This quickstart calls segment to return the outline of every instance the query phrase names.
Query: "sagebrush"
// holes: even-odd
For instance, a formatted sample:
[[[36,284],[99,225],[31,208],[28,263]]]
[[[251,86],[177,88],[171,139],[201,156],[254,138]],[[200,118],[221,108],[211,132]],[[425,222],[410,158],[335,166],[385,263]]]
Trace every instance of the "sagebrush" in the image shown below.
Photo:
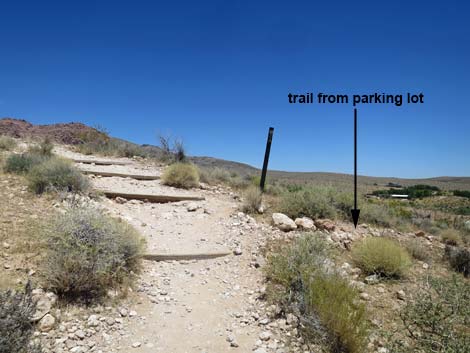
[[[59,191],[74,192],[74,193],[86,191],[88,189],[89,185],[88,179],[81,174],[81,172],[68,161],[63,159],[54,157],[55,158],[50,158],[32,167],[27,175],[29,187],[35,193],[40,194],[49,191]]]
[[[85,207],[75,207],[70,209],[63,215],[54,220],[44,236],[48,238],[48,245],[43,264],[44,286],[61,296],[70,299],[83,299],[87,301],[93,298],[104,296],[108,289],[115,288],[129,280],[140,270],[140,255],[143,250],[144,242],[140,235],[129,225],[111,218],[96,209]]]
[[[10,290],[0,292],[0,352],[5,353],[40,353],[42,350],[38,344],[31,344],[31,340],[34,332],[34,325],[31,320],[36,310],[36,306],[32,298],[31,284],[28,282],[24,290],[19,292]]]

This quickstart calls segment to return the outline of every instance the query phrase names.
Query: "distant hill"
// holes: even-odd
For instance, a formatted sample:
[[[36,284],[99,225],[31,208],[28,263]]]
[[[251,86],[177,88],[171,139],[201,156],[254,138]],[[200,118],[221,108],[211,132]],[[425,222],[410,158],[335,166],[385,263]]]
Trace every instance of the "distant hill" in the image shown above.
[[[81,137],[90,132],[97,132],[97,130],[84,124],[76,122],[62,124],[40,125],[34,125],[24,120],[3,117],[0,121],[0,135],[7,135],[19,138],[42,138],[47,137],[58,143],[73,145],[84,143]],[[448,176],[418,179],[409,179],[390,177],[381,177],[359,176],[358,183],[365,189],[376,189],[385,187],[390,183],[406,186],[421,184],[436,186],[444,190],[470,190],[470,177],[454,177]],[[269,170],[268,179],[283,181],[291,183],[305,183],[332,184],[348,188],[352,186],[353,179],[352,175],[338,173],[316,172],[290,172]],[[188,158],[198,166],[210,168],[220,168],[244,177],[259,174],[261,170],[247,164],[210,157],[192,156]],[[157,158],[162,154],[162,150],[157,146],[149,145],[139,145],[120,139],[111,137],[112,139],[143,149],[148,156]]]

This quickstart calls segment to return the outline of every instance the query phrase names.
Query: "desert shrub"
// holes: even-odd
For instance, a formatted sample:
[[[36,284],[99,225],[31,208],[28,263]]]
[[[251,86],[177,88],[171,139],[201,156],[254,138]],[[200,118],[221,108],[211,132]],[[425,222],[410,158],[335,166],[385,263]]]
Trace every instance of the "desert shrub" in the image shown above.
[[[36,308],[32,298],[31,286],[29,282],[23,292],[5,291],[0,292],[0,352],[5,353],[13,352],[18,353],[41,353],[41,348],[37,345],[31,345],[30,342],[34,332],[34,326],[31,319],[35,312]]]
[[[282,194],[279,207],[279,212],[283,213],[292,218],[305,216],[313,219],[320,218],[334,218],[337,213],[332,198],[333,190],[326,187],[309,187],[293,192],[286,192]]]
[[[297,291],[302,289],[301,283],[305,273],[322,269],[323,263],[330,253],[331,249],[326,242],[322,233],[318,232],[309,232],[298,238],[291,244],[281,248],[268,258],[268,265],[266,271],[267,277],[276,283],[278,283],[287,288]]]
[[[16,140],[10,137],[6,136],[0,136],[0,151],[3,150],[9,151],[14,149],[15,148],[17,144]]]
[[[41,163],[45,160],[45,157],[39,155],[28,153],[24,153],[22,154],[13,154],[9,156],[6,160],[4,168],[5,172],[19,174],[23,174],[28,172],[35,166]]]
[[[447,245],[445,249],[445,257],[449,262],[451,266],[455,271],[463,273],[467,278],[470,274],[470,250],[467,248],[461,248]]]
[[[214,168],[203,167],[199,167],[198,170],[200,177],[200,181],[207,184],[214,185],[212,184],[223,183],[229,183],[229,182],[232,178],[236,177],[236,175],[232,177],[228,171],[224,169],[216,167]]]
[[[48,246],[43,262],[43,267],[45,287],[63,297],[70,299],[83,299],[87,301],[105,295],[108,289],[115,288],[131,279],[140,269],[139,256],[143,249],[143,240],[137,232],[127,224],[108,217],[101,212],[91,208],[76,207],[70,209],[64,214],[52,221],[52,226],[47,232]]]
[[[262,202],[262,194],[259,188],[259,187],[254,186],[250,186],[244,191],[243,196],[243,201],[242,210],[247,213],[256,213],[260,209]]]
[[[297,239],[291,244],[282,248],[268,259],[266,274],[271,283],[278,286],[271,293],[272,298],[281,302],[287,310],[293,310],[300,313],[304,336],[314,340],[318,339],[330,346],[331,351],[358,353],[364,351],[368,329],[365,307],[359,300],[359,293],[349,285],[347,280],[337,274],[328,258],[331,253],[331,249],[324,239],[322,233],[308,233]]]
[[[162,180],[163,184],[180,188],[188,189],[194,187],[199,187],[199,174],[197,169],[194,165],[187,163],[176,163],[167,167],[162,176]]]
[[[53,154],[53,147],[54,147],[50,139],[49,138],[45,138],[39,145],[34,145],[29,147],[27,152],[31,155],[36,155],[46,157],[51,157]]]
[[[470,191],[466,190],[454,190],[453,193],[454,196],[456,196],[468,198],[470,199]]]
[[[78,192],[85,191],[89,186],[88,181],[80,172],[80,171],[69,162],[65,160],[57,158],[51,158],[33,167],[29,172],[27,176],[29,184],[29,188],[33,191],[38,194],[49,191],[59,191]]]
[[[462,242],[462,238],[460,234],[457,230],[453,229],[447,229],[445,230],[444,230],[440,233],[441,239],[445,244],[452,245],[457,245],[461,243]]]
[[[393,352],[417,352],[462,353],[470,351],[470,305],[470,282],[456,275],[448,279],[430,278],[413,300],[409,300],[400,315],[408,338],[408,343],[396,338],[392,341],[390,349]]]
[[[359,293],[355,288],[351,287],[346,279],[337,274],[321,275],[312,276],[307,283],[306,306],[308,311],[315,312],[323,325],[327,328],[329,339],[328,339],[331,351],[336,352],[363,353],[366,345],[368,333],[368,326],[365,305],[359,301]]]
[[[394,277],[396,278],[404,276],[411,265],[411,259],[407,252],[395,241],[387,238],[377,237],[368,237],[354,247],[352,251],[352,255],[355,263],[359,267],[367,274],[378,274],[387,277]]]
[[[413,239],[408,240],[404,245],[409,254],[414,258],[421,261],[426,261],[430,258],[430,254],[427,249],[423,242],[416,238],[411,238]]]

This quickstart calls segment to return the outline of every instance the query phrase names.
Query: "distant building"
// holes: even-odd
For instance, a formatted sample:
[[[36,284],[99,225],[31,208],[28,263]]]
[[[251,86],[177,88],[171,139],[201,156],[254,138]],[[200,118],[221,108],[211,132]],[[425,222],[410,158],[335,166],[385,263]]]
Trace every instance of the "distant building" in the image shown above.
[[[394,194],[390,195],[391,198],[406,199],[410,198],[409,197],[409,195],[397,194]]]

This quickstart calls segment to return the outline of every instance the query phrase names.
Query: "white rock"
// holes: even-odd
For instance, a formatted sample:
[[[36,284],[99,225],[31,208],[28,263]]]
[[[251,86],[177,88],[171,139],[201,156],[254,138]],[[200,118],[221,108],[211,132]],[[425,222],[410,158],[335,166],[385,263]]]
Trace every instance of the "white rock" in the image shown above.
[[[47,332],[51,330],[54,326],[56,321],[54,317],[52,315],[48,314],[46,314],[39,322],[38,326],[39,330],[43,332]]]
[[[268,341],[271,337],[271,333],[268,331],[264,331],[260,333],[259,338],[263,341]]]
[[[297,218],[295,219],[295,223],[299,228],[308,229],[310,230],[311,229],[315,230],[316,228],[314,224],[313,220],[307,217],[303,217],[301,218]]]
[[[289,231],[293,230],[297,228],[297,226],[294,221],[287,216],[281,213],[273,213],[272,217],[274,225],[283,231]]]

